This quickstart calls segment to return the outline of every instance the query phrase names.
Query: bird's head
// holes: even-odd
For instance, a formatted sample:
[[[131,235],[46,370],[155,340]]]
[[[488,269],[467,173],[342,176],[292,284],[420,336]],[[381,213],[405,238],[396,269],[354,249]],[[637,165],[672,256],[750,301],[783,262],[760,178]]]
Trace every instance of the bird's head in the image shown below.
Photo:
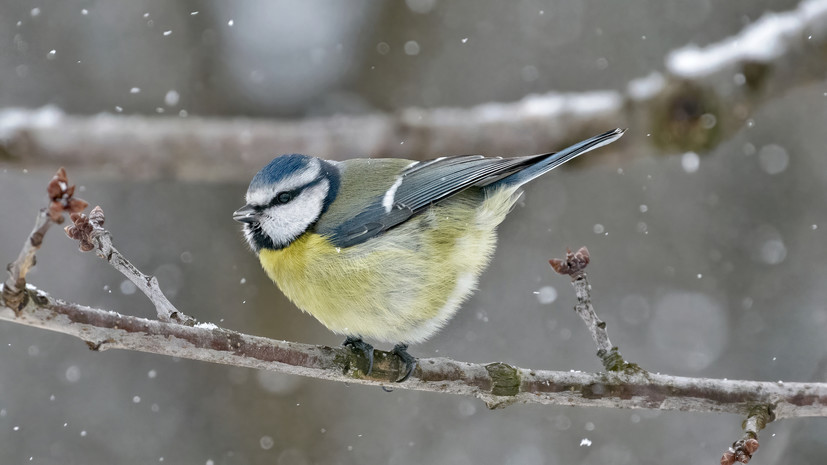
[[[339,172],[334,164],[318,158],[297,154],[278,156],[257,173],[251,182],[246,195],[246,205],[234,212],[233,219],[243,224],[243,233],[251,248],[257,253],[263,249],[282,249],[294,241],[312,226],[335,198],[339,185]]]

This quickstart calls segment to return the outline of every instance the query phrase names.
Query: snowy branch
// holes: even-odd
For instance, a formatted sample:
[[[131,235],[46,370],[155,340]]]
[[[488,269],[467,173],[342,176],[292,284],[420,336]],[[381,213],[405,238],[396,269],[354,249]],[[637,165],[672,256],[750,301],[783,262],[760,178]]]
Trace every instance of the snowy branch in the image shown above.
[[[8,109],[0,113],[0,165],[9,162],[28,167],[53,164],[94,166],[101,172],[140,178],[173,177],[212,180],[245,180],[278,153],[298,152],[333,159],[361,156],[386,156],[422,159],[443,155],[478,152],[490,155],[519,155],[553,150],[611,127],[632,127],[626,138],[612,147],[613,152],[600,157],[632,157],[710,150],[740,130],[758,108],[796,87],[822,81],[827,75],[827,0],[805,0],[793,11],[767,15],[730,38],[700,49],[692,44],[668,54],[664,71],[630,82],[623,91],[597,91],[581,93],[532,95],[513,103],[488,103],[468,108],[405,109],[397,113],[296,120],[266,120],[122,116],[105,114],[89,117],[65,115],[55,107],[36,110]]]

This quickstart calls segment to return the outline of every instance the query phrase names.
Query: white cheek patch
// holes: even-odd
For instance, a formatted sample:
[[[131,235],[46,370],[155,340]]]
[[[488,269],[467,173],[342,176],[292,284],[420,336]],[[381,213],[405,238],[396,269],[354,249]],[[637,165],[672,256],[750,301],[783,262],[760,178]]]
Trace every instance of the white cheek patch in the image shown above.
[[[317,184],[304,190],[295,198],[287,204],[273,206],[263,212],[260,223],[263,232],[272,239],[276,245],[287,245],[307,230],[309,226],[317,220],[323,208],[324,201],[328,193],[329,183],[326,179]]]
[[[249,204],[261,206],[269,203],[278,193],[294,190],[310,183],[316,179],[321,173],[321,164],[318,159],[312,158],[306,168],[299,172],[292,174],[285,179],[278,183],[247,192],[245,201]]]

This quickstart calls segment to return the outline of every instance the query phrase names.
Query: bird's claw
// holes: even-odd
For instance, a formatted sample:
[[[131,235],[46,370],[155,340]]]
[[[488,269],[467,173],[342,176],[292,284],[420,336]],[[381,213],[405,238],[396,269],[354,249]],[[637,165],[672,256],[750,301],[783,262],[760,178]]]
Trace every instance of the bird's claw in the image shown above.
[[[395,354],[405,365],[406,369],[404,376],[400,379],[396,380],[397,384],[403,382],[407,380],[413,372],[417,365],[417,359],[407,352],[408,345],[400,343],[395,345],[391,353]]]
[[[366,376],[371,374],[374,360],[374,347],[370,344],[364,342],[361,338],[348,336],[342,345],[346,347],[350,347],[353,351],[361,351],[368,361],[368,367],[365,373]]]

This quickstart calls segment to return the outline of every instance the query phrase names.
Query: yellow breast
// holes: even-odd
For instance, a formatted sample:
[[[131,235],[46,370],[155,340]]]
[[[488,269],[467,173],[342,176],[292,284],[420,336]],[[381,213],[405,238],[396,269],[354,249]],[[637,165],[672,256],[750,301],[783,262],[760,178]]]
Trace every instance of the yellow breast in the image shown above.
[[[448,321],[462,302],[475,288],[478,276],[486,266],[495,247],[495,229],[513,204],[513,191],[500,192],[487,197],[483,203],[471,196],[460,195],[431,207],[428,211],[366,242],[347,248],[337,248],[325,238],[312,232],[307,232],[283,250],[262,249],[259,255],[262,266],[289,299],[301,309],[311,314],[331,330],[337,333],[392,342],[419,342],[433,334]]]

